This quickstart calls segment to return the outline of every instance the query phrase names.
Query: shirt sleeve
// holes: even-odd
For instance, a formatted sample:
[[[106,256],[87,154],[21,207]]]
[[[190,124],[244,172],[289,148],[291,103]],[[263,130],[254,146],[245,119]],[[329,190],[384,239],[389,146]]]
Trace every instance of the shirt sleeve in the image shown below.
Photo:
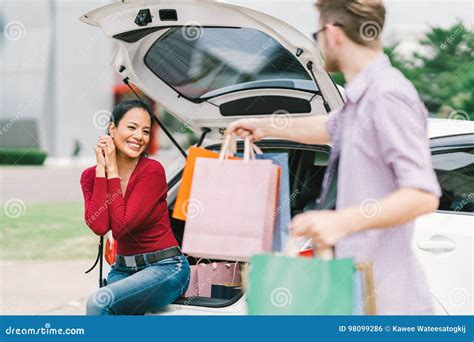
[[[122,194],[119,178],[112,178],[107,180],[108,190],[111,197],[110,214],[110,219],[113,236],[118,239],[123,235],[131,232],[141,226],[155,208],[157,203],[161,200],[166,199],[167,191],[166,179],[164,170],[161,165],[142,175],[141,175],[126,202],[125,201]],[[120,194],[118,197],[114,194]]]
[[[335,140],[335,135],[336,127],[339,116],[340,111],[339,109],[337,110],[331,111],[328,115],[327,119],[325,123],[325,127],[330,137],[332,142]]]
[[[96,235],[104,235],[109,229],[109,214],[107,198],[107,183],[105,177],[95,177],[94,181],[91,175],[87,175],[85,171],[81,177],[80,181],[83,193],[85,206],[85,222]]]
[[[377,98],[372,115],[375,128],[376,139],[381,150],[382,157],[393,171],[399,188],[415,188],[429,192],[439,197],[441,192],[432,164],[427,129],[427,112],[421,104],[413,103],[397,94],[388,94]]]

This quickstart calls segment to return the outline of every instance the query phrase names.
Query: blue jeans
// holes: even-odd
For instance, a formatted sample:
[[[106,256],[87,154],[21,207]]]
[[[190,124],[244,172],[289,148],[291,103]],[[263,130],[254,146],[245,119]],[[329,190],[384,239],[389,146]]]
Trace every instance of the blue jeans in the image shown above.
[[[120,266],[113,264],[107,279],[107,286],[101,288],[94,292],[89,298],[86,305],[86,315],[142,315],[148,312],[152,312],[164,307],[177,299],[186,291],[189,284],[190,272],[189,264],[184,254],[159,261],[158,262],[139,267],[130,267]]]

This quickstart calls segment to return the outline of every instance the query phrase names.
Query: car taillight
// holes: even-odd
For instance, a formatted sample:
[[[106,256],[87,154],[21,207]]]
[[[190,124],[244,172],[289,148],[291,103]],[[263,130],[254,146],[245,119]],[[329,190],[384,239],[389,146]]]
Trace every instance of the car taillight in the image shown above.
[[[105,259],[109,265],[112,265],[114,263],[116,255],[116,241],[112,238],[114,237],[109,236],[106,241],[104,253]]]

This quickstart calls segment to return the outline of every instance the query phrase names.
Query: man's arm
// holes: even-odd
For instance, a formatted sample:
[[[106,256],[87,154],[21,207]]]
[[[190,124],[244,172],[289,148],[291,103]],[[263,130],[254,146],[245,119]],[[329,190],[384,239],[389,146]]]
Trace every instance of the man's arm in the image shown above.
[[[439,204],[439,197],[429,192],[413,188],[403,188],[385,197],[380,202],[368,203],[358,208],[350,208],[346,209],[346,215],[352,218],[351,232],[355,232],[377,228],[383,228],[397,226],[413,220],[421,215],[429,213],[437,209]],[[371,204],[375,208],[368,208]],[[371,210],[374,209],[375,213]]]
[[[325,144],[330,143],[331,139],[325,124],[328,118],[328,115],[318,115],[298,118],[285,115],[283,115],[279,119],[276,115],[270,118],[254,119],[241,119],[236,121],[229,125],[228,129],[228,133],[234,133],[243,138],[249,137],[255,142],[267,137],[279,138],[307,144]]]
[[[337,241],[350,234],[372,229],[384,229],[400,225],[410,221],[421,215],[431,212],[437,209],[439,202],[438,197],[432,193],[414,188],[402,188],[385,197],[379,201],[368,201],[359,207],[352,207],[337,211],[328,210],[322,211],[309,211],[296,216],[291,223],[291,227],[292,233],[296,236],[310,236],[318,247],[323,247],[333,246]]]

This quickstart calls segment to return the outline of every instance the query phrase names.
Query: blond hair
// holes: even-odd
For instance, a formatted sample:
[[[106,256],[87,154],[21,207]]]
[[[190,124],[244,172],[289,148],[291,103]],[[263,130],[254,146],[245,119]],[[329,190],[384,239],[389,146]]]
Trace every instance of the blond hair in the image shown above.
[[[385,22],[385,16],[386,12],[384,4],[382,0],[318,0],[316,4],[320,14],[321,25],[338,23],[348,38],[357,44],[369,47],[380,47],[381,43],[381,35]]]

